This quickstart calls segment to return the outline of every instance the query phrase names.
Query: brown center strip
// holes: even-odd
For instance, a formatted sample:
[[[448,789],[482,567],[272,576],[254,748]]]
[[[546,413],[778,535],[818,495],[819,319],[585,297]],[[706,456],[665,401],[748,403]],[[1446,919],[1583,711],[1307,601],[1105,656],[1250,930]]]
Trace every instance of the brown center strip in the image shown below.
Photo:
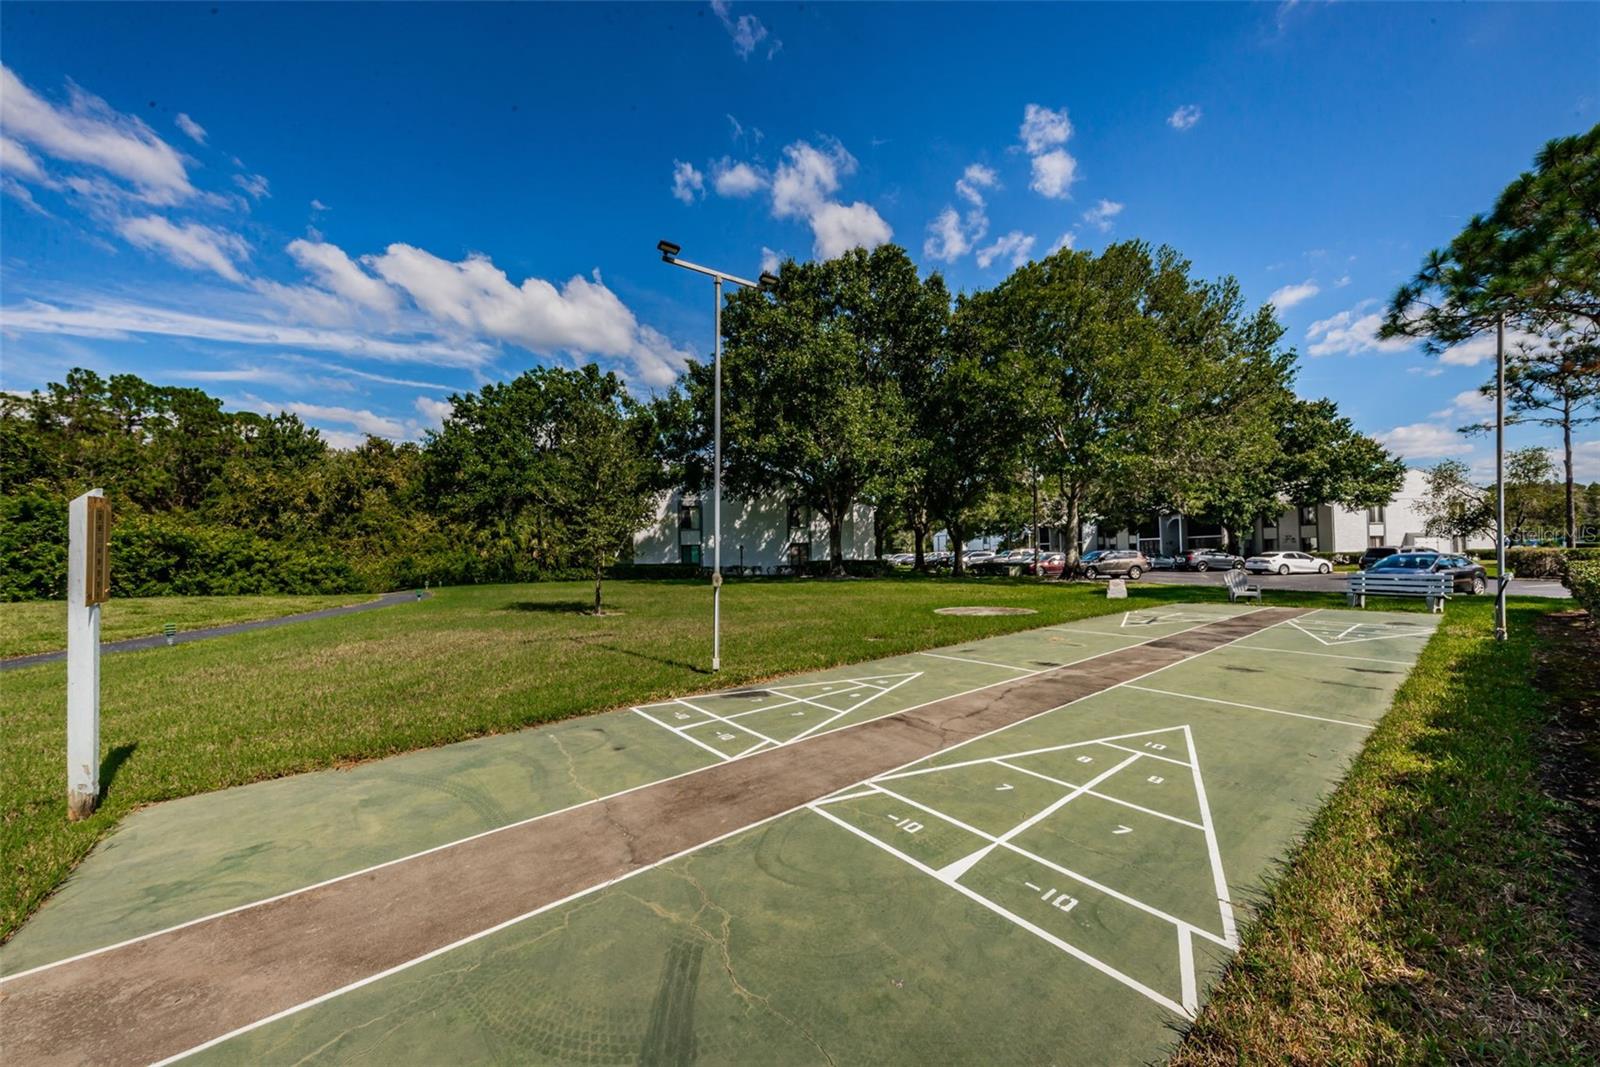
[[[955,745],[1120,684],[1302,614],[1292,609],[1262,609],[1034,676],[939,701],[593,802],[399,863],[0,984],[0,1050],[10,1064],[147,1064],[170,1056],[447,945]]]

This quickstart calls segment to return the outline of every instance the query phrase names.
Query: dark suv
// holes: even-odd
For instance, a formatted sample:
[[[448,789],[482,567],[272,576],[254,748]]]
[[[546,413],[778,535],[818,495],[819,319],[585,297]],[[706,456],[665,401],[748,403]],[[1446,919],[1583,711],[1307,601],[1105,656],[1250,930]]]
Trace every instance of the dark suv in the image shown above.
[[[1176,568],[1204,572],[1212,569],[1227,570],[1244,568],[1244,559],[1220,549],[1196,549],[1180,552],[1176,558]]]
[[[1358,569],[1364,571],[1378,561],[1397,554],[1402,550],[1395,546],[1374,546],[1368,548],[1362,555],[1358,562]]]

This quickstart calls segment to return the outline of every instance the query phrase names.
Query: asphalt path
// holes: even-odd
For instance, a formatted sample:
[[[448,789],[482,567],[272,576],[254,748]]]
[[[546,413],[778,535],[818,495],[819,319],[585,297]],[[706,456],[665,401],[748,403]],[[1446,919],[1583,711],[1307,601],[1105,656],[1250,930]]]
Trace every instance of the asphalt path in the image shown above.
[[[1310,574],[1272,575],[1255,575],[1246,573],[1250,581],[1261,586],[1264,591],[1280,590],[1294,590],[1343,593],[1347,590],[1349,574],[1337,572],[1327,575]],[[1147,571],[1141,580],[1158,584],[1222,586],[1224,571],[1210,570],[1202,573],[1189,571]],[[1556,580],[1511,579],[1507,595],[1561,598],[1569,598],[1571,593]],[[1490,578],[1488,597],[1493,595],[1495,581]]]
[[[399,591],[385,594],[371,601],[264,619],[177,632],[170,640],[162,634],[104,642],[100,645],[102,654],[146,649],[277,627],[294,623],[370,611],[418,599],[416,591]],[[50,652],[0,659],[0,670],[16,669],[66,659],[65,649]]]

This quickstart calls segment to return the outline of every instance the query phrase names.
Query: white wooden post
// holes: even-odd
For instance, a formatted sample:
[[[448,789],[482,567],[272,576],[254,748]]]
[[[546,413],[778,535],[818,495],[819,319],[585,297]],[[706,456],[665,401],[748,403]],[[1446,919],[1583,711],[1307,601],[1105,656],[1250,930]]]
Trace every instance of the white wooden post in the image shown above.
[[[67,605],[67,723],[68,819],[83,819],[94,812],[99,794],[100,604],[105,597],[105,536],[110,523],[102,489],[94,489],[70,501]],[[90,498],[99,498],[91,507]]]

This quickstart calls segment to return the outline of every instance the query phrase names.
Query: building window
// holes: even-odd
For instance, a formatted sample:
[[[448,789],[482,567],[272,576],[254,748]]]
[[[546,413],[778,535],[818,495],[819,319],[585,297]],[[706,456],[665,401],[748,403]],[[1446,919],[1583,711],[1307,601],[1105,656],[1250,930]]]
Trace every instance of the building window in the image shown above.
[[[700,504],[681,504],[678,513],[679,528],[680,532],[699,532],[701,528],[702,510]]]
[[[796,532],[806,530],[809,526],[806,517],[804,505],[798,502],[792,501],[788,504],[787,517],[787,528],[791,538]]]
[[[1277,547],[1278,537],[1278,531],[1276,526],[1264,526],[1262,532],[1262,543],[1264,551],[1275,551]]]
[[[679,546],[680,552],[680,563],[699,566],[702,562],[701,546],[697,544],[684,544]]]
[[[1302,526],[1313,526],[1317,525],[1316,506],[1303,506],[1299,508],[1299,524]]]
[[[1386,518],[1385,514],[1386,510],[1384,506],[1367,508],[1367,519],[1369,523],[1377,524],[1386,523]]]
[[[1302,549],[1306,552],[1315,552],[1319,550],[1319,538],[1313,535],[1302,537]]]
[[[1381,547],[1384,543],[1384,537],[1380,536],[1368,536],[1369,547]]]
[[[809,562],[811,558],[811,544],[807,542],[799,542],[788,545],[788,561],[790,566],[799,567]]]

